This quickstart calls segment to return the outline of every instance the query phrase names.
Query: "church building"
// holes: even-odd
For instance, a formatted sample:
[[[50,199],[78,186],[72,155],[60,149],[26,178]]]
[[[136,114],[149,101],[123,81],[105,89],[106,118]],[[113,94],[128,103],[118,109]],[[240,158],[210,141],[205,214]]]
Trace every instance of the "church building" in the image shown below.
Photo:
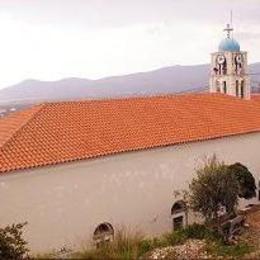
[[[257,184],[260,178],[260,96],[250,94],[250,79],[248,69],[247,53],[240,50],[240,45],[232,36],[232,28],[228,24],[226,38],[220,43],[218,52],[211,54],[211,69],[209,93],[205,93],[112,99],[46,103],[14,113],[0,119],[0,225],[4,226],[14,223],[29,222],[25,229],[25,238],[33,252],[45,252],[54,249],[77,247],[83,245],[95,245],[104,240],[111,240],[117,230],[123,227],[152,236],[171,231],[196,220],[183,201],[175,193],[188,187],[189,183],[195,175],[196,168],[202,165],[205,158],[214,155],[228,164],[239,162],[245,165],[253,173]],[[249,203],[258,203],[258,197]],[[242,206],[250,202],[240,201]]]

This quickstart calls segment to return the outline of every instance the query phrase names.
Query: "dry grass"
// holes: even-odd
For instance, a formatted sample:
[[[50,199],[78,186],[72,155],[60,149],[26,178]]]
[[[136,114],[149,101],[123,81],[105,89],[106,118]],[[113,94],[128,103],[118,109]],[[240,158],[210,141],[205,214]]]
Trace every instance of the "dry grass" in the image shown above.
[[[142,244],[144,240],[144,236],[137,232],[133,233],[124,228],[120,229],[115,235],[113,242],[107,244],[99,248],[90,250],[88,249],[84,249],[80,251],[73,254],[71,258],[78,258],[91,260],[98,259],[108,259],[106,260],[113,259],[137,259],[142,253]]]
[[[230,258],[242,258],[255,250],[250,244],[243,240],[235,245],[227,245],[213,232],[202,225],[194,224],[184,229],[169,233],[156,238],[147,239],[139,232],[132,232],[123,227],[116,233],[113,241],[98,248],[91,249],[87,248],[83,248],[77,252],[68,254],[66,258],[75,259],[98,260],[133,260],[142,258],[147,259],[154,249],[170,247],[174,247],[177,245],[185,244],[189,239],[194,239],[206,241],[205,252],[216,258],[219,256]],[[61,258],[57,255],[56,257],[50,254],[48,255],[39,256],[35,258],[42,259],[46,257],[51,258]]]

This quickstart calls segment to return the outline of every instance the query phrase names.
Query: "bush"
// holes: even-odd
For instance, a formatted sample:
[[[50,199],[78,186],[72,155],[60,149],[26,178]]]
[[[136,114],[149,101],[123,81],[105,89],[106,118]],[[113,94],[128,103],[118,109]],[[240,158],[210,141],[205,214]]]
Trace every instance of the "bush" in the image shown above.
[[[153,238],[153,248],[159,248],[166,247],[168,246],[168,242],[165,236],[161,236],[163,237],[159,237]]]
[[[175,231],[171,233],[167,234],[164,236],[168,244],[169,245],[173,246],[184,243],[187,239],[188,238],[187,235],[186,235],[184,230],[179,230]]]
[[[185,243],[187,239],[198,239],[207,241],[207,245],[206,250],[215,256],[241,256],[253,250],[246,243],[240,243],[236,245],[226,245],[217,232],[211,230],[204,225],[197,224],[193,224],[184,229],[178,230],[158,238],[144,239],[139,233],[131,234],[123,230],[117,232],[114,241],[101,247],[96,249],[83,251],[73,254],[72,258],[92,260],[98,260],[102,259],[111,260],[117,259],[118,260],[129,260],[142,258],[145,259],[153,249],[176,245]]]
[[[229,166],[228,168],[231,174],[234,175],[238,183],[239,191],[239,197],[241,198],[250,199],[254,197],[256,197],[256,187],[254,175],[248,170],[249,169],[240,163],[236,163],[234,164]]]
[[[211,243],[207,244],[207,248],[206,249],[210,254],[215,256],[230,257],[238,258],[242,257],[247,254],[252,252],[254,249],[254,248],[246,243],[242,242],[239,243],[235,245],[227,245],[219,241],[220,242]]]
[[[174,231],[171,233],[165,235],[168,245],[172,245],[173,246],[184,243],[187,239],[198,239],[203,240],[201,239],[216,241],[222,241],[222,237],[216,232],[208,228],[204,225],[196,224],[192,224],[194,225],[190,225],[185,228],[180,230]]]
[[[196,175],[189,186],[190,190],[189,197],[189,203],[191,207],[194,211],[202,214],[205,218],[207,223],[214,222],[220,229],[219,217],[219,213],[224,206],[228,214],[233,213],[235,209],[238,202],[238,194],[239,192],[237,182],[235,176],[229,173],[228,167],[223,163],[217,161],[216,156],[207,161],[203,167],[197,170]]]
[[[127,231],[125,229],[121,229],[123,230],[118,231],[115,238],[114,242],[107,246],[111,248],[111,250],[115,258],[124,259],[133,259],[137,257],[138,253],[138,249],[141,241],[142,241],[143,237],[140,233],[131,234]]]
[[[153,240],[144,240],[143,236],[139,233],[132,234],[123,228],[117,232],[113,241],[109,243],[105,244],[100,247],[96,249],[83,251],[73,254],[72,257],[77,258],[81,258],[90,260],[99,259],[137,259],[141,255],[145,253],[151,249],[154,242]]]
[[[141,241],[140,240],[139,246],[139,250],[138,254],[139,256],[143,255],[148,252],[152,250],[152,249],[156,247],[155,244],[157,244],[156,240],[154,239],[145,239]]]
[[[196,239],[216,240],[222,240],[222,238],[217,232],[212,230],[208,228],[204,225],[198,224],[193,224],[184,229],[183,231],[185,234],[187,238]]]
[[[26,248],[27,243],[22,237],[22,231],[23,227],[28,223],[22,223],[18,224],[13,224],[4,228],[0,228],[0,259],[23,259],[27,257],[28,257],[28,252],[30,251]]]
[[[74,253],[72,256],[74,258],[81,258],[90,260],[101,259],[123,259],[127,260],[137,259],[155,248],[159,248],[168,246],[169,244],[165,237],[146,239],[139,233],[134,233],[127,232],[125,227],[117,232],[113,241],[98,248],[90,250],[89,249]]]

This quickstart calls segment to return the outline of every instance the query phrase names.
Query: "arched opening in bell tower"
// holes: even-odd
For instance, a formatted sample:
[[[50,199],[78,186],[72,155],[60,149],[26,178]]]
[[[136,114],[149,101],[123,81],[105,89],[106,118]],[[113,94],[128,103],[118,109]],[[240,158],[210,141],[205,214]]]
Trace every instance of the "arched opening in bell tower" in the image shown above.
[[[239,82],[240,81],[236,80],[236,97],[239,97]]]
[[[244,98],[245,94],[244,81],[243,79],[241,82],[241,98]]]
[[[227,92],[227,82],[225,81],[223,81],[223,93],[226,94]]]

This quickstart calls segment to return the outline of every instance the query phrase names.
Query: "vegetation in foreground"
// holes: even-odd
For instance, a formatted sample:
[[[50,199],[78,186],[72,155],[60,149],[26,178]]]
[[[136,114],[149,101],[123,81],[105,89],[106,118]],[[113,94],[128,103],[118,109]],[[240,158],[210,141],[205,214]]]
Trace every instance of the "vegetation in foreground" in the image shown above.
[[[22,235],[22,231],[23,227],[28,223],[21,223],[17,224],[14,224],[10,226],[8,226],[4,228],[0,228],[0,259],[23,259],[28,257],[28,254],[29,250],[27,247],[27,242],[23,239]]]
[[[157,238],[149,239],[145,239],[142,235],[138,234],[131,235],[124,230],[119,231],[116,235],[114,241],[95,249],[89,250],[82,250],[73,254],[71,258],[78,258],[90,260],[101,259],[119,259],[126,260],[143,258],[146,259],[146,257],[153,249],[179,245],[184,243],[189,239],[193,239],[206,240],[206,244],[205,251],[214,257],[215,256],[241,257],[253,251],[253,247],[244,242],[239,242],[235,245],[229,245],[225,243],[221,236],[217,233],[207,228],[205,225],[194,224],[184,229],[169,233]]]
[[[214,224],[220,228],[221,220],[222,216],[221,211],[228,216],[236,215],[236,211],[239,199],[240,198],[250,199],[256,196],[256,189],[255,180],[251,172],[246,167],[239,163],[228,166],[222,162],[219,162],[215,156],[211,157],[204,165],[196,171],[196,174],[189,186],[189,190],[186,196],[187,203],[192,210],[201,214],[205,219],[207,224],[211,223]]]

